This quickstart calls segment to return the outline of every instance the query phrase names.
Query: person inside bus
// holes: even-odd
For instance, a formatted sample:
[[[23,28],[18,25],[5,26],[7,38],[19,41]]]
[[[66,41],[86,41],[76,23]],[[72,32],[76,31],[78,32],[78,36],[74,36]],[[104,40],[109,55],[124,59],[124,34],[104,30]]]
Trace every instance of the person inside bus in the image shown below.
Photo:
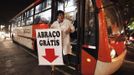
[[[53,23],[50,27],[51,28],[57,29],[61,29],[62,35],[62,45],[63,53],[64,57],[63,55],[63,60],[65,64],[69,64],[69,56],[72,55],[72,52],[70,38],[70,33],[71,33],[75,31],[75,28],[71,22],[72,21],[70,21],[66,19],[65,20],[64,14],[65,16],[64,11],[59,10],[58,12],[57,10],[57,20],[54,22]]]

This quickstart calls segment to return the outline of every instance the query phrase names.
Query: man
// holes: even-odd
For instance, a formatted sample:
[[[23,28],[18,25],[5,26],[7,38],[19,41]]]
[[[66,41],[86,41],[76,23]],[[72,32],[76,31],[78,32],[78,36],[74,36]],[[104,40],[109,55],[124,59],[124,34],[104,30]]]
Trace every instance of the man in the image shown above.
[[[72,23],[68,20],[64,18],[64,12],[60,10],[57,12],[57,19],[51,26],[51,28],[57,29],[61,29],[62,35],[62,43],[63,47],[62,45],[63,52],[63,55],[67,55],[70,54],[68,55],[72,54],[71,46],[70,41],[70,33],[74,32],[75,30],[75,29]],[[65,57],[65,59],[66,59],[66,58]]]

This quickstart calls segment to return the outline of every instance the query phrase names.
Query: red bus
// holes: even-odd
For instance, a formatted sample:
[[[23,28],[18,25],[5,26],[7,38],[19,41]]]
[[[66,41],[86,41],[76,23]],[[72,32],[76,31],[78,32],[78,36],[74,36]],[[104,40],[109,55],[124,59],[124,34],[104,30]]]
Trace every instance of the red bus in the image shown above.
[[[76,31],[69,36],[71,36],[72,48],[74,54],[72,60],[73,61],[75,60],[74,64],[77,66],[77,70],[81,72],[82,75],[109,75],[117,71],[123,62],[124,58],[126,54],[125,40],[125,36],[123,35],[124,31],[124,22],[122,21],[121,12],[118,7],[112,1],[108,0],[42,0],[32,4],[28,7],[18,14],[10,21],[12,25],[12,40],[24,46],[29,48],[34,51],[37,51],[35,32],[36,29],[42,29],[49,28],[49,27],[54,20],[56,20],[56,12],[57,10],[61,10],[65,11],[65,17],[70,20],[74,24],[75,28]]]

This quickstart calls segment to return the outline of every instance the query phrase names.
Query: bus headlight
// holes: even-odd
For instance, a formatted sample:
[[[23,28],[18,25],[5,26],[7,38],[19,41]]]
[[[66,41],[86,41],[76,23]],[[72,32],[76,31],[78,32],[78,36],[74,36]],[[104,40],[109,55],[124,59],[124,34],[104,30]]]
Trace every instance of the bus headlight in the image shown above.
[[[113,48],[110,53],[111,58],[114,58],[116,56],[116,52]]]

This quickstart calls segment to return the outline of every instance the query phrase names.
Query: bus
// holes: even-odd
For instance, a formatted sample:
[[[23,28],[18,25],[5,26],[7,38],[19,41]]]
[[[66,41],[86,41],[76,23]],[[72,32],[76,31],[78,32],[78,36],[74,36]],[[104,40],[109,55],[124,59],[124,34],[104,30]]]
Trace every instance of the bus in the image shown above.
[[[35,30],[38,29],[46,29],[50,27],[52,23],[56,20],[56,11],[59,10],[63,10],[65,13],[65,17],[71,21],[74,24],[75,28],[75,32],[70,35],[71,39],[71,43],[73,52],[73,55],[70,57],[71,61],[75,66],[71,65],[68,66],[74,67],[77,70],[83,75],[110,75],[119,69],[123,62],[126,54],[126,47],[125,45],[126,41],[124,33],[124,24],[125,24],[122,18],[121,11],[117,5],[113,2],[110,0],[41,0],[36,2],[35,2],[19,13],[14,17],[10,20],[12,27],[12,37],[13,41],[18,43],[32,50],[33,51],[37,51],[36,39],[35,34],[36,36]]]

